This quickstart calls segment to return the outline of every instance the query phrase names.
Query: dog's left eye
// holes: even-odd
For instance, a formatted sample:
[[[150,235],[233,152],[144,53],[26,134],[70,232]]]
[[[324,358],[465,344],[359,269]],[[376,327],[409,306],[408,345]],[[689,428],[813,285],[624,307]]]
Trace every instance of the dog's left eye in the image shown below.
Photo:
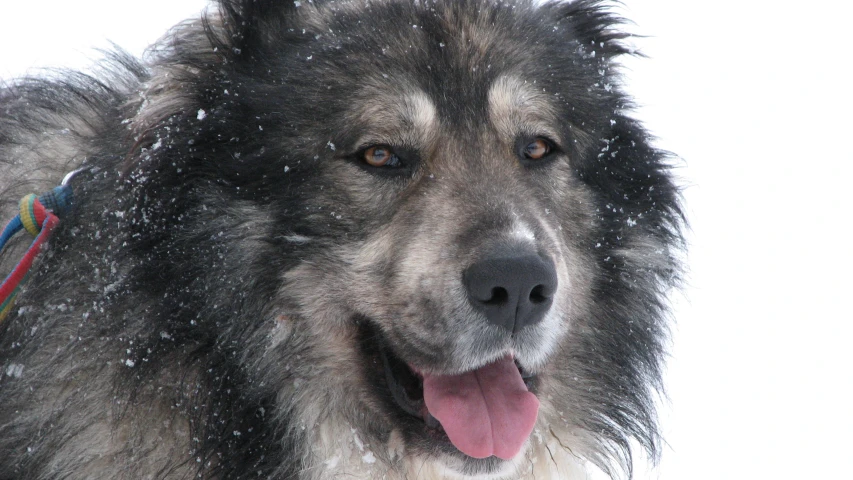
[[[400,159],[390,147],[386,145],[376,145],[378,146],[373,146],[363,151],[362,158],[368,165],[375,167],[396,167],[400,165]]]
[[[530,160],[537,160],[547,157],[553,150],[553,144],[548,140],[541,137],[537,137],[532,141],[525,145],[521,152],[524,158]]]

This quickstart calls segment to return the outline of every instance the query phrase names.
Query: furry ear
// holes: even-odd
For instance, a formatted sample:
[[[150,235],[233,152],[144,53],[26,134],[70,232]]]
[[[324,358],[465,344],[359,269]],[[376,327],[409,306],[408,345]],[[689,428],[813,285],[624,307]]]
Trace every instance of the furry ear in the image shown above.
[[[572,31],[574,35],[584,47],[604,57],[610,57],[622,54],[636,53],[620,41],[633,35],[621,31],[620,27],[627,21],[613,12],[614,2],[603,0],[577,0],[572,2],[560,1],[555,1],[542,6],[543,9],[550,10],[552,17],[558,19],[560,25],[568,26]]]
[[[302,3],[298,1],[288,0],[219,0],[220,9],[228,19],[236,21],[234,25],[240,25],[244,22],[251,23],[256,23],[266,18],[279,17],[296,10]],[[303,0],[306,4],[310,2],[313,3],[313,0]]]
[[[229,47],[224,51],[230,51],[238,55],[242,51],[251,50],[252,47],[260,46],[263,39],[258,37],[258,32],[267,32],[287,28],[289,21],[303,5],[316,4],[322,0],[218,0],[221,20],[221,31],[212,39],[216,44]],[[207,31],[211,33],[218,29],[208,26]],[[222,32],[227,37],[221,38]]]

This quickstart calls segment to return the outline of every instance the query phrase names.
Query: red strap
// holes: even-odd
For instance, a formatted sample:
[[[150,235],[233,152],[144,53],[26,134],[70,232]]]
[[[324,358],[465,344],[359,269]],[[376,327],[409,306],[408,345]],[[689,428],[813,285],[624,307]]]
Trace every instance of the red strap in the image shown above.
[[[45,211],[46,215],[40,232],[28,249],[21,261],[15,267],[4,281],[0,287],[0,299],[6,299],[11,295],[26,275],[40,251],[53,230],[59,224],[59,218],[49,211]]]

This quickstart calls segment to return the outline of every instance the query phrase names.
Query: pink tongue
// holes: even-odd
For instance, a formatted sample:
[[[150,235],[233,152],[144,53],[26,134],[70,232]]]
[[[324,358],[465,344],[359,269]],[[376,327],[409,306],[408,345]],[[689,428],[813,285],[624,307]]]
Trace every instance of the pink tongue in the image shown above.
[[[425,402],[429,411],[441,424],[454,446],[470,457],[485,458],[493,455],[505,460],[513,458],[520,450],[531,433],[537,417],[539,402],[535,395],[528,391],[512,358],[508,356],[474,371],[458,375],[445,376],[424,374],[423,385]]]

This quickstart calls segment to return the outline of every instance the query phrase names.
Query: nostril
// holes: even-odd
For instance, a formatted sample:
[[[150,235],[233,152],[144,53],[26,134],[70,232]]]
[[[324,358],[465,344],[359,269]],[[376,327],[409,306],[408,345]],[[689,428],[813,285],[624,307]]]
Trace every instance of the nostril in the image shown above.
[[[546,287],[540,284],[534,287],[531,291],[529,297],[530,302],[534,304],[541,304],[550,300],[545,291]]]
[[[501,287],[496,287],[491,290],[491,296],[489,299],[482,302],[486,305],[502,305],[508,302],[509,298],[508,292],[505,288]]]

